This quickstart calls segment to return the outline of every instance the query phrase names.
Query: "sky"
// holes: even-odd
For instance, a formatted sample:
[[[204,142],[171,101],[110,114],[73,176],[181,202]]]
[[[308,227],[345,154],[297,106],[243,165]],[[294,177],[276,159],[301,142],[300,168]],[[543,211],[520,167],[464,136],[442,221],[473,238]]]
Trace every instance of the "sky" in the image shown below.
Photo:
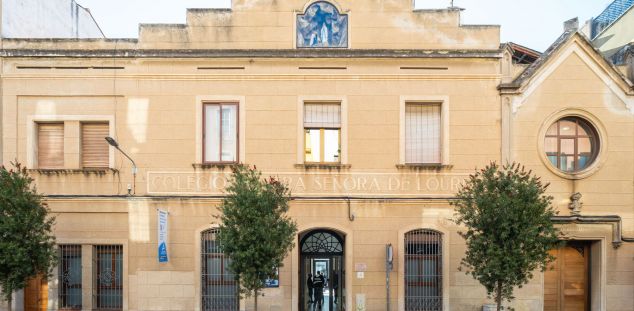
[[[563,22],[571,18],[579,17],[581,25],[590,18],[599,15],[612,0],[454,0],[454,5],[466,9],[462,13],[462,24],[492,24],[501,25],[501,42],[514,42],[539,51],[544,51],[563,31]],[[229,8],[231,0],[76,0],[79,4],[90,9],[106,36],[110,38],[138,38],[138,23],[185,23],[186,8]],[[450,0],[416,0],[416,8],[443,8],[449,5]],[[364,0],[337,0],[342,4],[348,1],[366,1]]]

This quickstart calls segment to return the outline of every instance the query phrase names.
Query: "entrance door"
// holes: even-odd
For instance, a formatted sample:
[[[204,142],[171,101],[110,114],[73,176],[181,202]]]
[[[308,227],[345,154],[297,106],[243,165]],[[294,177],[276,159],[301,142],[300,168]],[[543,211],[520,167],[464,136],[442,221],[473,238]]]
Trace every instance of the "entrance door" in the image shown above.
[[[48,306],[48,283],[46,277],[38,276],[28,281],[27,285],[24,291],[24,303],[25,311],[46,311]]]
[[[590,278],[590,246],[588,242],[577,241],[570,242],[564,247],[551,251],[556,258],[544,275],[544,311],[588,311],[590,304],[589,282]]]
[[[343,255],[343,238],[337,232],[326,230],[315,230],[302,235],[300,238],[300,304],[299,308],[303,311],[345,311],[345,290],[344,275],[345,275]],[[323,278],[323,287],[317,284],[322,282],[309,282],[309,274],[314,279],[321,275]],[[316,283],[312,290],[310,288],[313,283]]]

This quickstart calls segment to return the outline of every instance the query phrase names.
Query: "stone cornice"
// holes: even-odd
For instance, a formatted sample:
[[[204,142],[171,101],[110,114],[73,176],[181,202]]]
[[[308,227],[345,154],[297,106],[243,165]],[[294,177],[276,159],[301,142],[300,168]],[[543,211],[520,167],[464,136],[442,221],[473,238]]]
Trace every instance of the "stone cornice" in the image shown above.
[[[437,58],[465,58],[488,59],[498,59],[502,57],[502,50],[417,50],[365,49],[120,49],[96,49],[92,50],[74,49],[4,49],[0,50],[0,57],[15,58],[29,57],[34,58],[156,58],[345,58]]]

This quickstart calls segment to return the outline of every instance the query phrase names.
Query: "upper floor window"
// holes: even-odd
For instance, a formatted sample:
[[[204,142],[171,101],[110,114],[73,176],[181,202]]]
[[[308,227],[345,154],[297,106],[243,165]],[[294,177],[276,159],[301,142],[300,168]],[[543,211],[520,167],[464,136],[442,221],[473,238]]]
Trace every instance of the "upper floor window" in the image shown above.
[[[64,168],[64,122],[58,122],[54,123],[37,123],[37,155],[38,167],[42,169],[60,169]]]
[[[340,163],[341,147],[341,105],[338,103],[304,103],[304,114],[305,150],[304,154],[306,163]]]
[[[296,30],[297,28],[297,48],[344,48],[348,47],[348,15],[340,14],[337,8],[333,5],[325,1],[319,1],[310,5],[304,14],[297,15]]]
[[[442,163],[441,156],[441,104],[431,103],[406,103],[405,110],[405,164],[438,164]]]
[[[549,161],[557,168],[562,171],[568,173],[573,173],[581,171],[590,166],[597,158],[600,148],[600,144],[597,131],[589,122],[584,119],[577,117],[566,117],[559,120],[549,127],[546,133],[544,148]]]
[[[205,163],[234,163],[238,161],[238,104],[234,103],[204,103],[204,109],[203,158]]]
[[[83,123],[81,126],[81,146],[82,168],[109,168],[109,146],[105,139],[105,137],[109,136],[109,124],[106,122],[101,122],[97,123]]]

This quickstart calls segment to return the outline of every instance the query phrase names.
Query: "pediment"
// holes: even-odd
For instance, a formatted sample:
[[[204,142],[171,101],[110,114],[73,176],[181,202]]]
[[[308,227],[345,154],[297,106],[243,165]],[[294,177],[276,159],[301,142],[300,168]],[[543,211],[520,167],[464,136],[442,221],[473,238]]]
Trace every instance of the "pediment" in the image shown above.
[[[547,50],[541,58],[530,66],[516,78],[513,82],[500,85],[499,89],[502,95],[514,95],[512,102],[512,110],[514,114],[536,90],[572,56],[576,56],[593,73],[625,104],[630,112],[634,113],[634,84],[630,81],[613,65],[603,57],[599,51],[595,49],[585,36],[576,32],[565,33]]]

